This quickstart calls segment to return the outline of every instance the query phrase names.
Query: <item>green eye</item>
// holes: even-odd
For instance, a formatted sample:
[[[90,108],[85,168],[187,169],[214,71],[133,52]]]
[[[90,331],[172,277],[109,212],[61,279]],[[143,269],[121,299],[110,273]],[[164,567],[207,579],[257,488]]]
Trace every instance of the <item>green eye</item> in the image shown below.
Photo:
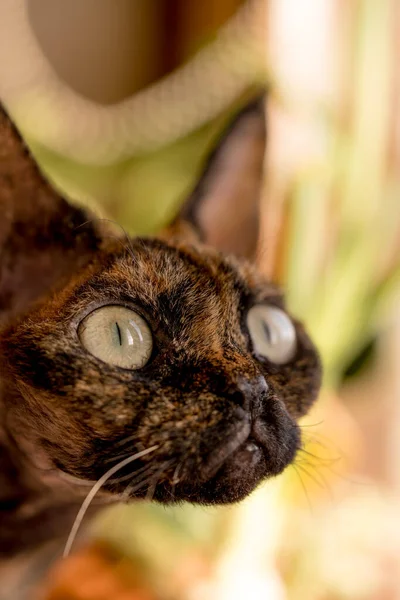
[[[94,356],[106,363],[127,369],[141,369],[148,361],[152,351],[152,335],[149,327],[144,319],[134,311],[118,305],[109,305],[97,309],[88,315],[79,325],[78,334],[83,347]]]

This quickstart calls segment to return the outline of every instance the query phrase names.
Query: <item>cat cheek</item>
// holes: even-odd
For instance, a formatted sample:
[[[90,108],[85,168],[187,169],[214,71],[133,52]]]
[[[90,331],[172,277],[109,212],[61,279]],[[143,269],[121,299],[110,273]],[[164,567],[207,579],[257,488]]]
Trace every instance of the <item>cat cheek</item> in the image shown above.
[[[321,386],[322,374],[322,369],[320,359],[311,341],[304,331],[300,331],[298,339],[300,344],[299,354],[293,364],[286,365],[268,374],[268,381],[276,394],[284,403],[290,415],[297,420],[307,414],[317,398]]]

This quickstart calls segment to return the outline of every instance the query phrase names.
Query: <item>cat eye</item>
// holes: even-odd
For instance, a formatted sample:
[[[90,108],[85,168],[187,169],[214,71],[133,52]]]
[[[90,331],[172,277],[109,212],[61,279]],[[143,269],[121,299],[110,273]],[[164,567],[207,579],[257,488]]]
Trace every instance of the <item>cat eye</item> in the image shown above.
[[[255,352],[276,364],[284,364],[290,361],[294,356],[296,349],[296,331],[292,322],[285,312],[276,307],[261,304],[252,307],[248,312],[247,317],[247,325],[253,344]]]
[[[106,363],[126,369],[141,369],[148,361],[152,351],[152,335],[149,327],[144,319],[134,311],[125,307],[116,305],[108,305],[97,309],[90,313],[81,323],[78,330],[78,334],[83,347],[94,356]]]

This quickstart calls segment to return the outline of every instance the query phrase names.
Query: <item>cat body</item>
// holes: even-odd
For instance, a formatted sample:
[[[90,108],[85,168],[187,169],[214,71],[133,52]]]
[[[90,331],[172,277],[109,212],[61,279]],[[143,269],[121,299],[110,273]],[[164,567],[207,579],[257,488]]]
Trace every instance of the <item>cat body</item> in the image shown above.
[[[0,113],[0,558],[17,560],[58,539],[64,542],[88,487],[115,466],[123,465],[104,482],[92,511],[104,501],[150,497],[161,502],[191,501],[210,505],[240,501],[264,479],[278,474],[293,461],[301,442],[298,420],[314,402],[321,382],[318,354],[301,324],[287,315],[281,291],[260,275],[251,262],[255,254],[259,223],[258,210],[265,140],[264,108],[258,100],[240,113],[214,152],[198,184],[171,227],[155,238],[129,238],[70,204],[45,181],[4,109]]]

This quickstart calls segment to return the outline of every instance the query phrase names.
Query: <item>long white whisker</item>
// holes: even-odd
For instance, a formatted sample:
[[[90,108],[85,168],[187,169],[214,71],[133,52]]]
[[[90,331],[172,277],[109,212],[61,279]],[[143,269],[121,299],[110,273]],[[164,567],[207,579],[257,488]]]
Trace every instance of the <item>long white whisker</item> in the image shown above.
[[[146,455],[158,448],[158,444],[150,448],[130,456],[115,465],[106,472],[95,484],[89,492],[79,510],[72,527],[64,549],[63,556],[65,558],[69,555],[80,526],[89,507],[94,497],[108,479],[119,470],[133,461]]]

